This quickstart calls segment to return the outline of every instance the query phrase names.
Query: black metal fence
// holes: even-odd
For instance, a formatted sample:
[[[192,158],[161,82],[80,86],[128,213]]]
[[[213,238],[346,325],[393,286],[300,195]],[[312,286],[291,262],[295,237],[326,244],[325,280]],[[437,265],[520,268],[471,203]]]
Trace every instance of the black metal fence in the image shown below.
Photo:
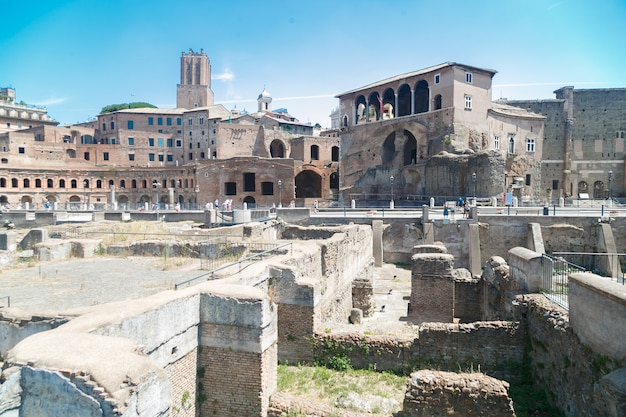
[[[542,256],[542,280],[540,290],[546,297],[565,309],[569,309],[568,298],[568,276],[572,273],[585,271],[585,268],[567,261],[562,257],[544,254]]]

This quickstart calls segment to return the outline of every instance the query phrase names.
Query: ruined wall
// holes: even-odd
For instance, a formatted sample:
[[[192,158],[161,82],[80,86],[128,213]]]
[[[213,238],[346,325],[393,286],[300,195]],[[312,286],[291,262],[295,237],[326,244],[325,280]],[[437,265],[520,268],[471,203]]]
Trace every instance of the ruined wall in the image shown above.
[[[449,254],[434,254],[429,253],[412,255],[411,292],[408,319],[411,323],[418,325],[422,323],[431,321],[452,322],[455,316],[454,311],[454,293],[455,285],[453,273],[454,263],[454,257]]]
[[[456,318],[465,323],[470,322],[478,321],[482,318],[481,314],[480,303],[482,292],[482,287],[481,280],[476,278],[472,278],[471,275],[463,278],[457,277],[455,278],[454,301],[454,313]]]

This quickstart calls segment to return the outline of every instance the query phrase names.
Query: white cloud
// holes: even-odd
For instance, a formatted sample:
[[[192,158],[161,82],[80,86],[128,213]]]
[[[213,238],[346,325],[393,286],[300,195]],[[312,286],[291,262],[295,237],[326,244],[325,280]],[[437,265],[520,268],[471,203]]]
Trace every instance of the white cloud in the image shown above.
[[[235,77],[234,73],[229,69],[227,68],[220,74],[212,74],[211,76],[212,80],[217,80],[224,81],[229,82],[227,81],[232,81]]]
[[[65,97],[61,97],[63,98],[50,98],[46,100],[41,101],[32,103],[33,105],[42,106],[47,106],[59,104],[66,102],[69,98]]]

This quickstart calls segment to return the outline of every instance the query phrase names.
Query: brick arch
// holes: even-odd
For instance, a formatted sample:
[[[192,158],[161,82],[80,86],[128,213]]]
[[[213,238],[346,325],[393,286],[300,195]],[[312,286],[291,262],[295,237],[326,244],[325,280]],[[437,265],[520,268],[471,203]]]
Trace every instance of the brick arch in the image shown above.
[[[296,198],[321,198],[322,194],[322,176],[318,173],[310,169],[302,170],[295,178],[296,192]]]

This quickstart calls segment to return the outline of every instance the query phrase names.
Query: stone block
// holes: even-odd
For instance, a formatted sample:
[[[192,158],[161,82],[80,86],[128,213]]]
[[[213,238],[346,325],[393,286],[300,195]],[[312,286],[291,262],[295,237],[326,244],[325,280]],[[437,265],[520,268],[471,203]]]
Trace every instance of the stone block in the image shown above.
[[[0,232],[0,250],[13,251],[17,250],[17,240],[15,232],[8,231],[6,232]]]
[[[423,254],[417,254],[412,256],[412,274],[429,275],[452,275],[454,267],[454,256],[449,254],[437,253],[427,253]]]

